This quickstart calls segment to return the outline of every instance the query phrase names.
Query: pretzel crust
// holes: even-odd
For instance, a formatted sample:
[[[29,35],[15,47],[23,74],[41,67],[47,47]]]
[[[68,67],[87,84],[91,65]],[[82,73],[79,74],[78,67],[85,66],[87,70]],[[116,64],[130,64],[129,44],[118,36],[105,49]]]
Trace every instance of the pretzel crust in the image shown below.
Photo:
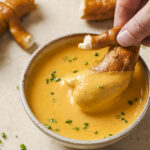
[[[85,19],[90,21],[95,20],[104,20],[111,19],[115,16],[114,15],[116,4],[116,0],[84,0],[82,4],[83,13],[81,17],[83,19]]]
[[[34,4],[34,0],[5,0],[4,2],[0,2],[0,34],[4,33],[5,30],[9,27],[10,32],[15,39],[18,44],[24,49],[26,49],[30,48],[33,44],[33,38],[30,34],[26,32],[22,26],[20,21],[19,18],[20,17],[24,15],[25,15],[30,12],[36,8],[36,5]]]
[[[100,49],[105,47],[109,47],[109,51],[108,52],[98,65],[93,67],[92,69],[96,71],[104,72],[117,71],[133,71],[135,67],[135,65],[138,59],[139,54],[140,46],[139,44],[134,46],[128,47],[126,48],[119,45],[116,39],[116,38],[118,34],[121,29],[121,27],[117,27],[115,28],[109,29],[109,30],[99,35],[95,36],[91,36],[90,35],[85,37],[87,38],[90,36],[90,39],[92,40],[85,40],[84,41],[84,42],[79,44],[79,48],[84,49],[91,47],[89,48],[93,49]],[[85,41],[86,41],[86,47],[85,45]]]

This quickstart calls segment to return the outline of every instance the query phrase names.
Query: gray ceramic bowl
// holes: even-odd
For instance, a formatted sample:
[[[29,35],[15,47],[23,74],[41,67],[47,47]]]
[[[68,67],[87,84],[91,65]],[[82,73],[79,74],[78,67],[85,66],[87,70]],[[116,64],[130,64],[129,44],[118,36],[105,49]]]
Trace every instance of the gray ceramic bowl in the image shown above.
[[[148,98],[144,108],[140,115],[134,122],[134,123],[127,128],[121,132],[111,137],[105,139],[95,140],[76,140],[64,137],[57,134],[48,129],[43,125],[39,121],[32,112],[29,106],[26,98],[25,91],[27,87],[27,81],[30,75],[30,73],[32,69],[38,60],[43,57],[56,46],[57,46],[69,41],[70,40],[75,40],[78,38],[82,38],[87,34],[83,33],[81,34],[74,34],[65,36],[49,42],[49,43],[38,49],[32,56],[28,64],[23,73],[21,80],[20,91],[22,102],[24,106],[27,113],[36,126],[40,129],[45,133],[55,140],[64,145],[72,148],[83,149],[94,149],[104,147],[109,145],[120,140],[126,136],[137,126],[144,116],[149,106],[150,101],[149,100],[149,96],[148,94]],[[144,66],[147,73],[148,85],[150,85],[150,76],[148,68],[143,59],[140,56],[140,60]]]

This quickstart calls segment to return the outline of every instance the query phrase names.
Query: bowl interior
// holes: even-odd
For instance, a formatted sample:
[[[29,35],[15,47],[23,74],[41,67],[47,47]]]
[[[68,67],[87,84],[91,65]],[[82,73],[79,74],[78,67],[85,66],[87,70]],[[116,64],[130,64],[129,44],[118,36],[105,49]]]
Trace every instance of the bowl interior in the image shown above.
[[[98,144],[100,143],[105,145],[105,143],[109,143],[109,144],[119,140],[120,139],[130,132],[141,120],[144,116],[149,105],[149,94],[147,100],[147,101],[143,110],[134,123],[127,128],[121,132],[111,137],[105,139],[97,140],[85,140],[87,141],[80,140],[76,140],[64,137],[57,134],[46,128],[44,127],[46,126],[42,125],[32,112],[32,111],[29,106],[27,100],[27,98],[26,91],[28,87],[29,89],[28,82],[30,79],[30,74],[31,74],[34,67],[39,64],[41,59],[42,59],[55,48],[58,47],[62,47],[60,46],[66,43],[71,42],[72,42],[75,40],[82,40],[83,38],[86,34],[84,33],[80,34],[69,35],[61,38],[55,39],[57,40],[52,41],[38,49],[32,56],[27,66],[22,75],[21,84],[21,96],[23,104],[29,116],[34,123],[43,131],[50,136],[59,141],[65,143],[83,145]],[[149,87],[149,81],[150,83],[149,76],[149,71],[147,66],[144,61],[140,56],[139,58],[143,65],[146,71],[147,75],[148,85],[148,89]]]

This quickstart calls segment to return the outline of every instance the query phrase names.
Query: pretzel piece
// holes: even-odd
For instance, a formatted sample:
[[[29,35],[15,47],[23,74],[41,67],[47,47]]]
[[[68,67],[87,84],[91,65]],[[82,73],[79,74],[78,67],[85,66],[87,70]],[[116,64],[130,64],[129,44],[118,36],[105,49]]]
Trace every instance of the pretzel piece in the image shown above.
[[[127,48],[123,47],[118,44],[116,39],[117,35],[121,29],[121,27],[115,27],[117,28],[113,28],[97,36],[91,36],[89,35],[85,37],[84,42],[79,44],[79,48],[84,49],[98,49],[106,47],[110,47],[108,52],[102,61],[96,66],[91,69],[102,72],[119,71],[130,71],[134,70],[135,66],[136,63],[138,59],[140,46],[139,45],[128,47]]]
[[[81,18],[84,19],[91,21],[92,20],[104,20],[111,19],[115,16],[114,15],[116,4],[116,0],[83,0],[83,2],[81,6],[82,11],[82,15]]]

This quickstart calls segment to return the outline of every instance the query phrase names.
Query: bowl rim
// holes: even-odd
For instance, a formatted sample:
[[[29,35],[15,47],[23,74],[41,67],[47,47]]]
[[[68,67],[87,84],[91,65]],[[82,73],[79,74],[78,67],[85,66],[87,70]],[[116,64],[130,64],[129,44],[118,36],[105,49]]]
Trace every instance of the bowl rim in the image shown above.
[[[53,40],[50,40],[47,44],[43,44],[43,46],[39,47],[31,56],[23,72],[22,73],[20,83],[20,94],[22,103],[28,115],[33,122],[38,128],[51,137],[55,139],[60,142],[81,145],[93,145],[102,144],[116,140],[120,138],[121,138],[127,134],[132,130],[138,125],[145,115],[149,107],[150,103],[150,90],[149,92],[150,84],[150,72],[145,62],[141,56],[139,56],[139,58],[143,65],[145,69],[147,75],[148,83],[148,94],[147,101],[142,111],[135,121],[127,128],[120,132],[114,135],[107,138],[94,140],[81,140],[68,138],[60,135],[46,128],[36,117],[33,113],[29,106],[25,95],[25,91],[24,87],[26,78],[27,78],[27,74],[30,67],[33,63],[34,59],[36,59],[39,55],[46,47],[50,47],[51,45],[66,39],[78,37],[78,38],[89,34],[92,35],[97,35],[94,33],[88,33],[84,32],[86,33],[78,33],[66,34],[68,35],[58,37]]]

